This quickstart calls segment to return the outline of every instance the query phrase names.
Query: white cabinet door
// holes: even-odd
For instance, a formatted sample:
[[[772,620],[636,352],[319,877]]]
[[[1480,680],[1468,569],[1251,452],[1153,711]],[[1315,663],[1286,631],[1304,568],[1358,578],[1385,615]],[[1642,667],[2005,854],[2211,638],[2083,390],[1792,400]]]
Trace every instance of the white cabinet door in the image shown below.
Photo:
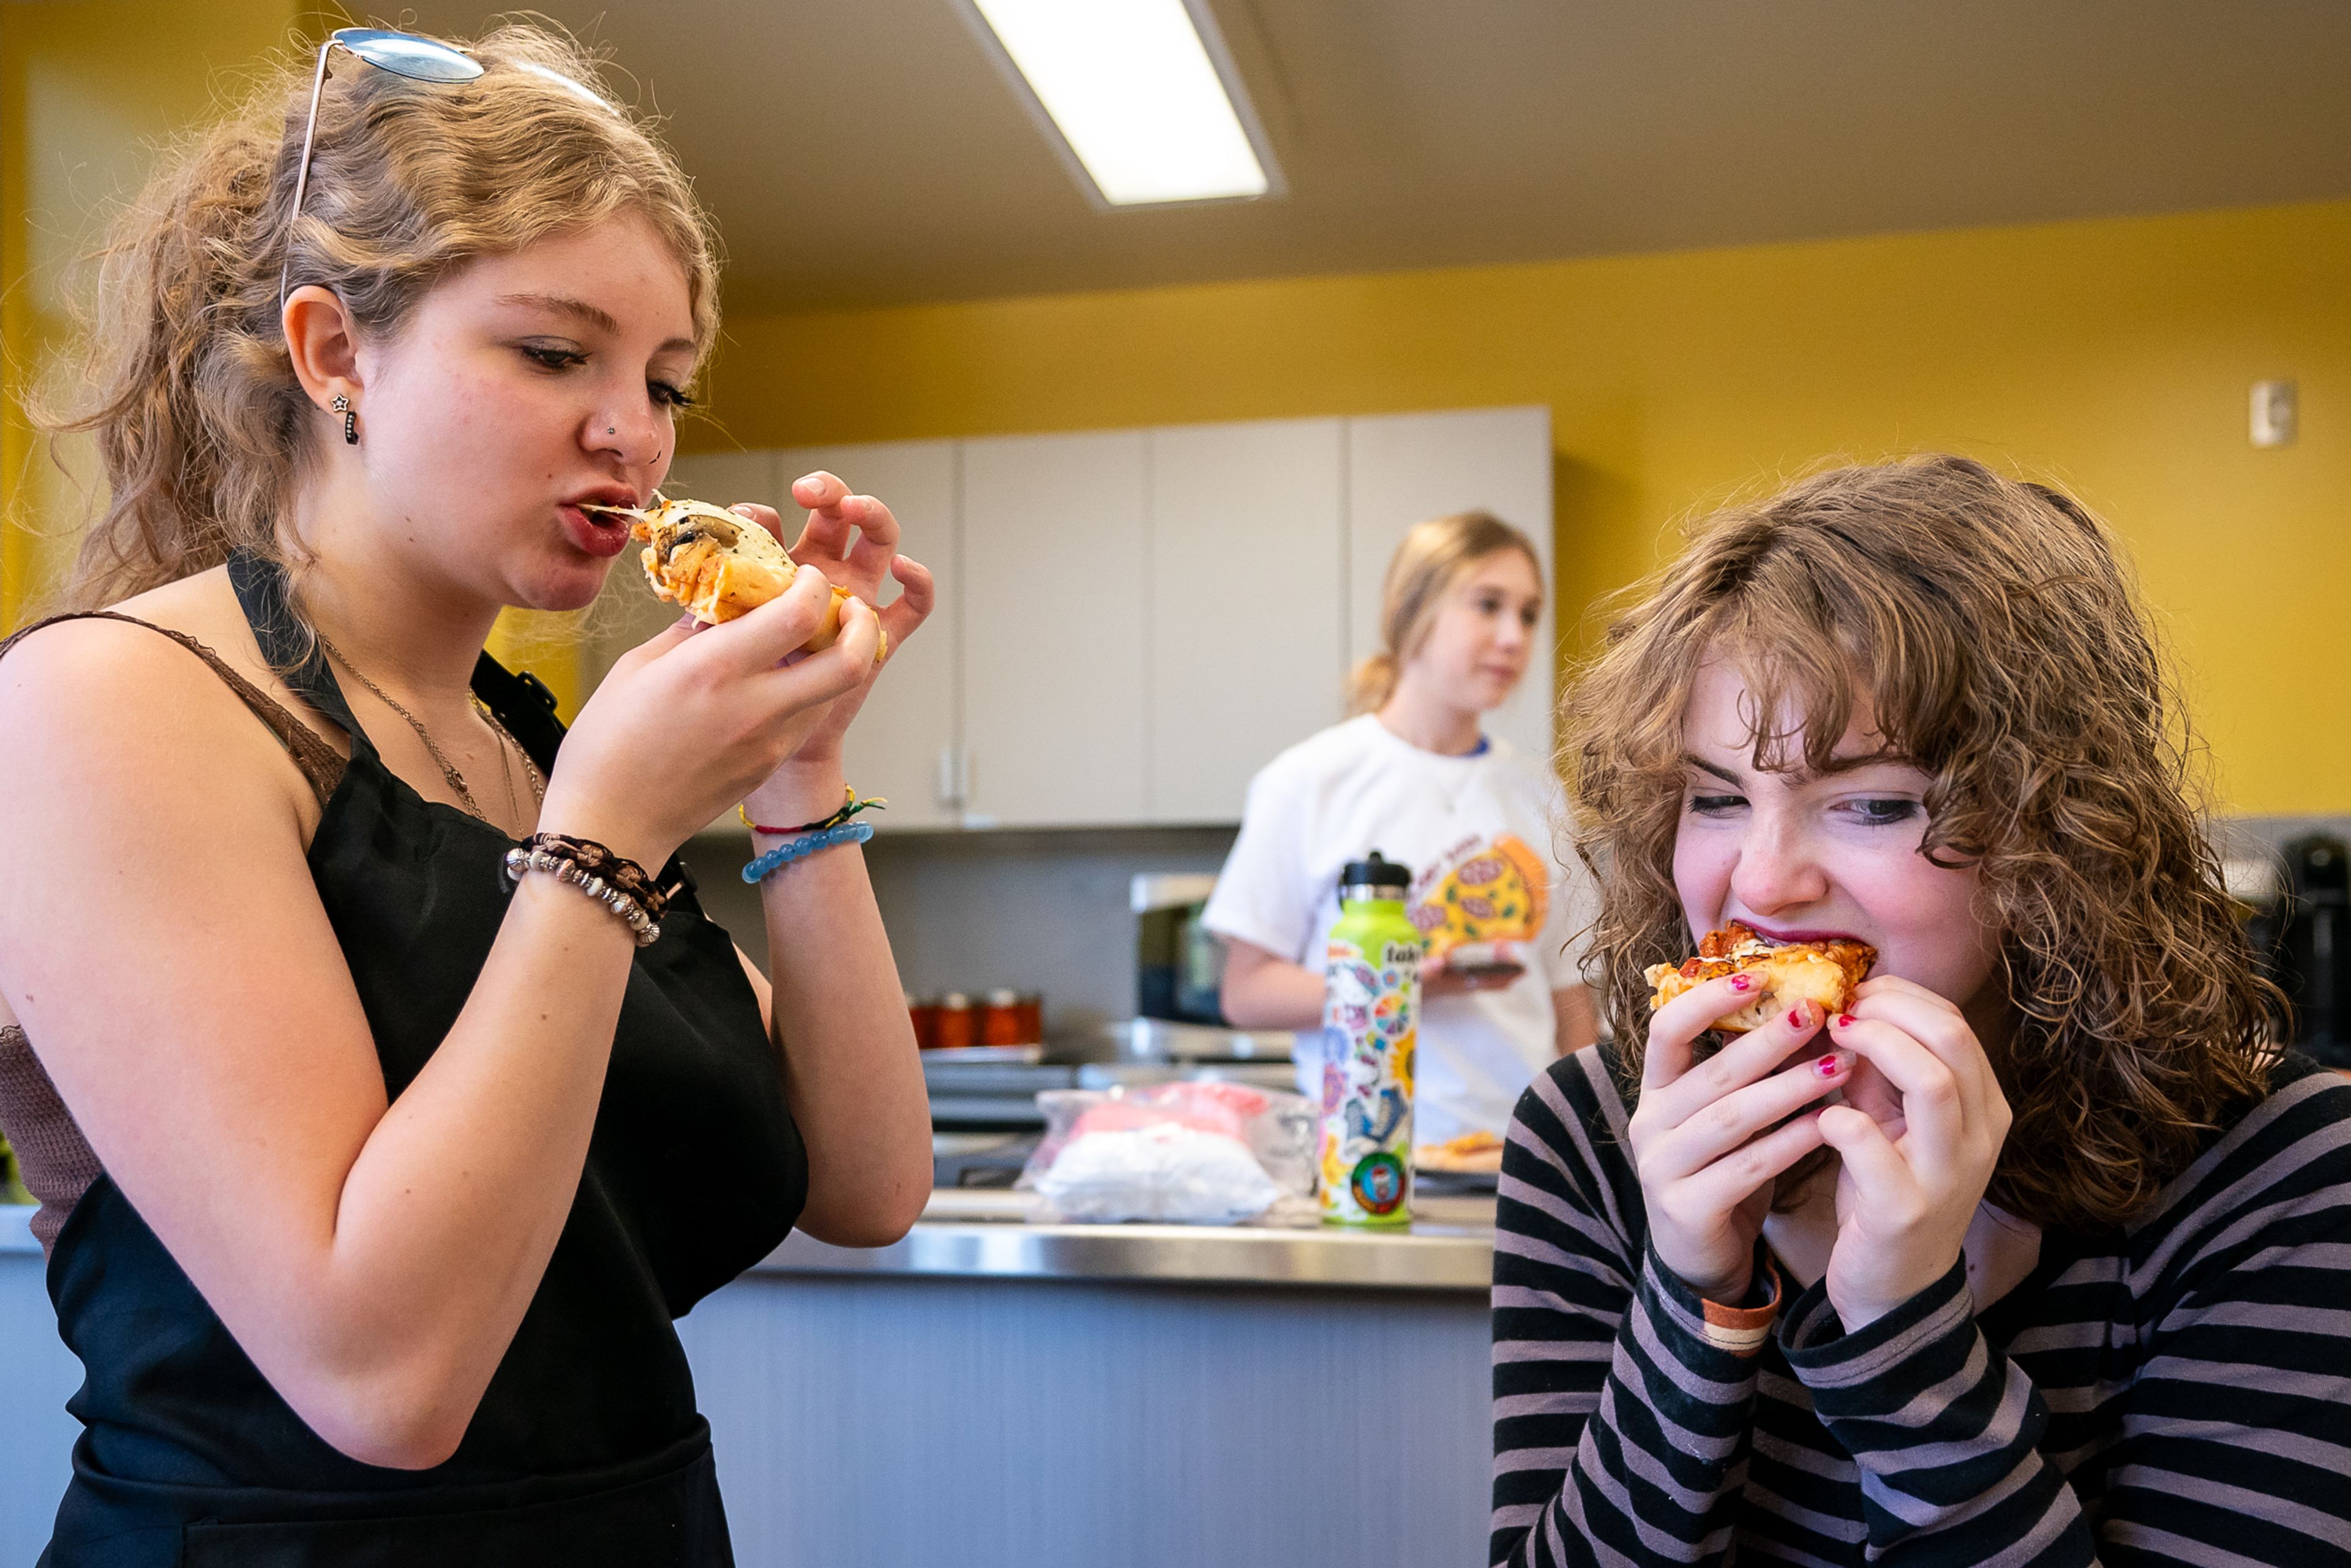
[[[640,547],[632,544],[615,559],[603,590],[586,623],[582,662],[582,697],[594,687],[622,653],[653,636],[676,620],[678,608],[659,600],[651,590],[640,562]],[[755,451],[686,455],[676,459],[662,490],[665,496],[707,501],[723,507],[747,500],[774,504],[777,489],[773,452]]]
[[[1249,777],[1279,751],[1343,717],[1345,645],[1343,580],[1342,423],[1331,418],[1161,428],[1150,434],[1150,820],[1159,822],[1238,822]]]
[[[962,449],[962,669],[968,783],[965,822],[974,827],[1134,823],[1145,820],[1145,432],[1126,432],[970,439]]]
[[[777,506],[784,481],[778,473],[777,455],[772,450],[684,454],[677,456],[661,489],[668,498],[691,498],[724,507],[747,501]]]
[[[901,551],[933,570],[942,599],[917,634],[895,650],[848,734],[845,747],[848,781],[862,796],[886,796],[889,808],[864,817],[881,832],[956,825],[962,813],[952,791],[952,757],[958,741],[956,720],[957,567],[956,503],[956,444],[946,440],[784,449],[775,455],[777,493],[786,496],[793,480],[820,468],[831,472],[858,493],[872,495],[887,504],[902,528]],[[806,517],[783,501],[789,530]],[[885,581],[881,597],[886,605],[900,592],[895,581]]]
[[[1488,717],[1486,728],[1547,767],[1551,752],[1556,636],[1553,607],[1552,453],[1549,408],[1533,406],[1352,418],[1347,421],[1347,467],[1349,658],[1357,661],[1378,650],[1382,582],[1391,556],[1414,522],[1444,514],[1482,507],[1529,535],[1541,558],[1546,606],[1536,632],[1537,654],[1513,697]]]

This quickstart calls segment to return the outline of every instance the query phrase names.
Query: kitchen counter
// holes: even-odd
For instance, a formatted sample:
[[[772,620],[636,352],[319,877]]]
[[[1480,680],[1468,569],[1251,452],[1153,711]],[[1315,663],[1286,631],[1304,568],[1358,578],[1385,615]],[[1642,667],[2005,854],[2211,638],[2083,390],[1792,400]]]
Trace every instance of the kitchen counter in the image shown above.
[[[1489,1289],[1493,1199],[1429,1197],[1406,1231],[1023,1224],[1016,1193],[941,1190],[904,1241],[871,1251],[831,1248],[797,1234],[676,1325],[713,1437],[737,1553],[743,1563],[889,1563],[950,1560],[968,1568],[1113,1561],[1127,1568],[1188,1568],[1202,1563],[1468,1563],[1485,1548],[1491,1464]],[[0,1208],[0,1563],[30,1561],[45,1543],[78,1427],[64,1410],[81,1369],[58,1341],[26,1207]]]
[[[1343,1290],[1462,1291],[1484,1295],[1490,1284],[1495,1204],[1490,1197],[1437,1196],[1418,1198],[1415,1225],[1402,1230],[1028,1223],[1024,1195],[1001,1190],[935,1190],[921,1219],[907,1237],[893,1246],[871,1249],[835,1248],[796,1232],[754,1272],[789,1275],[894,1275],[949,1279],[991,1278]]]
[[[893,1246],[869,1249],[834,1247],[796,1231],[751,1273],[789,1276],[901,1276],[945,1279],[1060,1280],[1337,1290],[1487,1291],[1490,1283],[1495,1202],[1490,1197],[1426,1196],[1416,1200],[1417,1219],[1408,1229],[1356,1231],[1335,1228],[1029,1223],[1024,1196],[1006,1190],[935,1190],[913,1232]],[[32,1207],[0,1205],[0,1253],[39,1253],[29,1227]]]

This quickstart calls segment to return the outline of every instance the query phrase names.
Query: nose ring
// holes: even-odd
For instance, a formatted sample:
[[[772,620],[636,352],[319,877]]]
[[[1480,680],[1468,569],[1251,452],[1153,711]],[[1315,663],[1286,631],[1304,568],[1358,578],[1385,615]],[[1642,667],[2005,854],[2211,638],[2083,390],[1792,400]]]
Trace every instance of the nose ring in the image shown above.
[[[616,434],[616,427],[608,427],[606,434],[611,435]]]

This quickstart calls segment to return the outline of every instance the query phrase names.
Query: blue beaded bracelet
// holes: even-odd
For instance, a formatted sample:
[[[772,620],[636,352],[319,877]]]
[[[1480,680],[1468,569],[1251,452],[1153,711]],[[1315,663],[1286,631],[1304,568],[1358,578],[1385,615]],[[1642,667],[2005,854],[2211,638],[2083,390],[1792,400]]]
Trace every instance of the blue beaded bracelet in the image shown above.
[[[796,835],[754,859],[744,867],[741,873],[744,883],[756,884],[778,869],[826,849],[846,843],[863,843],[873,836],[873,827],[863,822],[845,822],[835,826]]]

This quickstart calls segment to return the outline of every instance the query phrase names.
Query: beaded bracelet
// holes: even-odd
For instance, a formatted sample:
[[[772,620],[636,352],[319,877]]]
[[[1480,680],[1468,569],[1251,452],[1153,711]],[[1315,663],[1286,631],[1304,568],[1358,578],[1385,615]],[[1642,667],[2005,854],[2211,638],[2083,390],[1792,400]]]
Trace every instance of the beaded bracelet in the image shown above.
[[[785,841],[756,857],[743,868],[742,880],[747,883],[757,884],[778,869],[828,848],[845,843],[864,843],[873,836],[872,824],[858,822],[843,822],[788,837]]]
[[[595,841],[543,832],[507,852],[502,864],[508,889],[517,886],[522,876],[533,872],[546,873],[573,885],[604,904],[628,926],[638,946],[649,946],[660,935],[658,917],[667,902],[643,867]]]
[[[552,832],[540,832],[525,841],[524,848],[545,851],[555,859],[575,862],[586,873],[619,889],[645,910],[649,916],[657,920],[665,912],[670,892],[660,889],[653,875],[639,863],[622,856],[599,841]]]

